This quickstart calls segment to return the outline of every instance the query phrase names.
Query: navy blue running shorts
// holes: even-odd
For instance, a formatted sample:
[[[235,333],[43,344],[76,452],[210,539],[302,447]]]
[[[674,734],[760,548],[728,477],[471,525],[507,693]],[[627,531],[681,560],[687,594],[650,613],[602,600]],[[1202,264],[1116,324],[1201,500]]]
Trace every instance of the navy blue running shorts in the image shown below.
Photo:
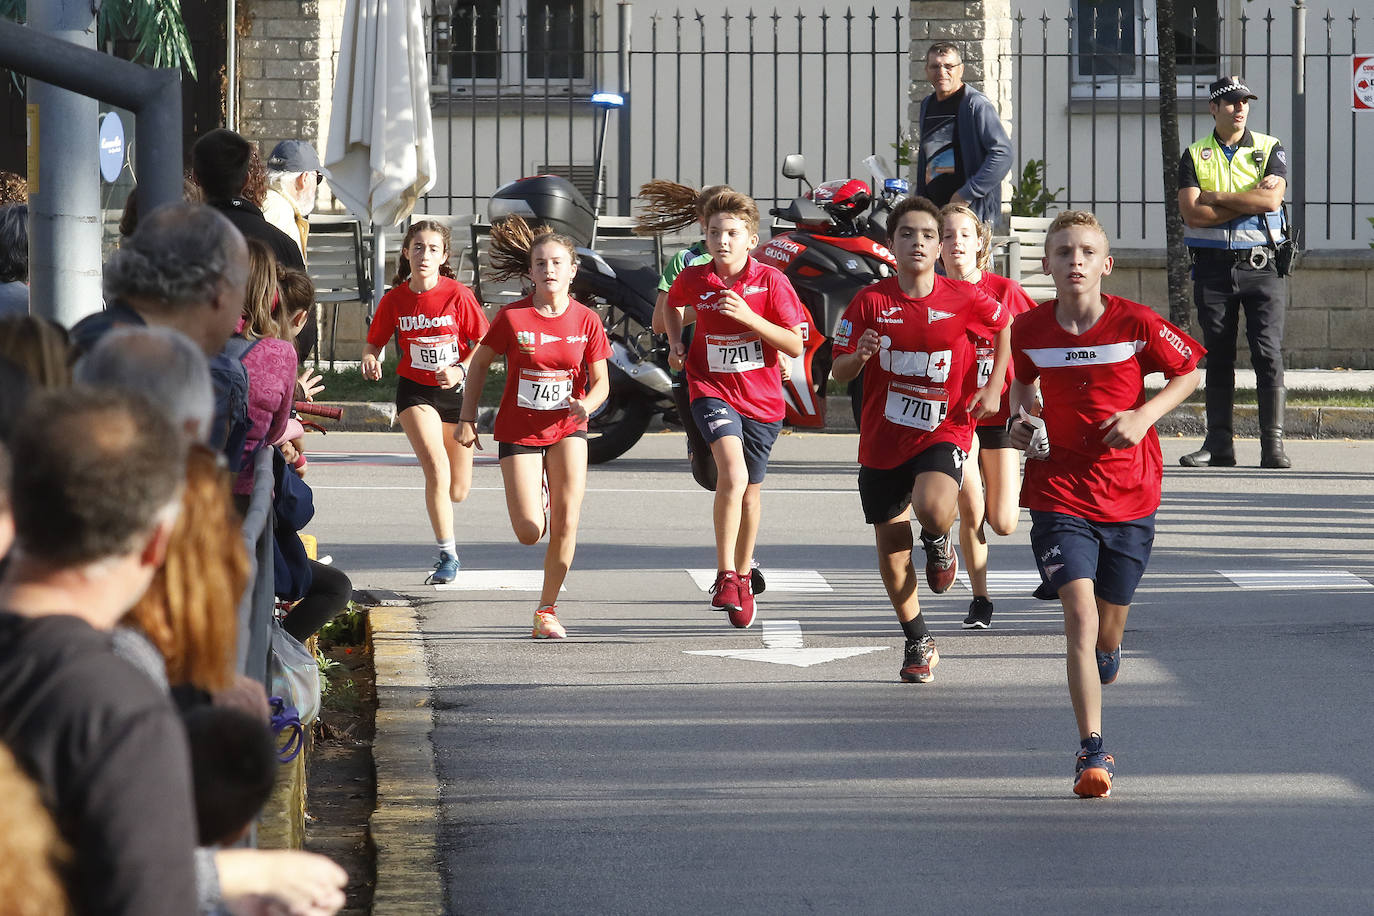
[[[708,445],[726,436],[733,436],[741,440],[750,484],[760,484],[764,479],[771,450],[781,430],[782,420],[769,423],[755,420],[741,414],[721,398],[705,397],[691,401],[691,411],[698,426]]]
[[[952,443],[943,442],[932,445],[896,467],[889,469],[879,469],[861,465],[858,474],[858,488],[866,522],[871,525],[889,521],[902,513],[910,506],[915,479],[919,474],[933,471],[946,474],[954,480],[957,488],[962,486],[964,464],[968,454]]]
[[[1084,578],[1094,580],[1094,595],[1112,604],[1129,605],[1149,560],[1155,533],[1155,515],[1120,523],[1097,522],[1061,513],[1031,510],[1031,543],[1041,576],[1055,592],[1071,581]]]

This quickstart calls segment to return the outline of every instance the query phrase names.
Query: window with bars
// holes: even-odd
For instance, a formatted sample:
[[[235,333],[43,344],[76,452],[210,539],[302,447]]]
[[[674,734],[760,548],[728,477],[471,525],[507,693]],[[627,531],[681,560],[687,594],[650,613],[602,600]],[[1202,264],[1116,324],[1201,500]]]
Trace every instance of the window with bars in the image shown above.
[[[1073,45],[1075,80],[1081,82],[1112,80],[1157,82],[1156,0],[1076,0]],[[1220,17],[1222,0],[1180,1],[1175,4],[1172,20],[1177,56],[1177,69],[1180,77],[1215,76],[1219,70],[1221,43]]]
[[[498,0],[482,0],[472,3],[454,3],[446,18],[450,84],[459,89],[479,83],[485,88],[526,84],[581,83],[589,78],[586,0],[529,0],[502,5]]]

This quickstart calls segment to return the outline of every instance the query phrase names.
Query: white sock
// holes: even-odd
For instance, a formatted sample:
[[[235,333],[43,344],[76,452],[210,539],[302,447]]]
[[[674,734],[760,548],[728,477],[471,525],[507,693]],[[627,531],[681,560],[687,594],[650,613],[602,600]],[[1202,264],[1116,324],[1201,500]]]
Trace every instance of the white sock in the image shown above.
[[[456,557],[456,541],[453,537],[447,540],[436,540],[437,545],[440,552],[445,552]]]

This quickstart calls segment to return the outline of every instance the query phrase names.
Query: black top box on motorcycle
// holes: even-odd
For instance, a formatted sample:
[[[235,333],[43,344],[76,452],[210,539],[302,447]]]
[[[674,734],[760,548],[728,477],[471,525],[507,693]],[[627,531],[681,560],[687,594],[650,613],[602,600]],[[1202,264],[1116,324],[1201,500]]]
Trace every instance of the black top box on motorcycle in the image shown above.
[[[488,218],[494,223],[505,216],[518,215],[531,224],[543,223],[555,231],[567,235],[576,241],[579,246],[590,247],[595,223],[592,207],[572,183],[557,175],[540,175],[516,180],[501,187],[491,195]]]

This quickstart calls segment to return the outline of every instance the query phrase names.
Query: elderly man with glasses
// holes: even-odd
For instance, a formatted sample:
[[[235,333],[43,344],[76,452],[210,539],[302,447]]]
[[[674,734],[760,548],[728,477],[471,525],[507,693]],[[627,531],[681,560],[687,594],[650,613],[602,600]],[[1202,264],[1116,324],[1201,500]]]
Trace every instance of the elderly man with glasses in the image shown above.
[[[941,206],[951,202],[967,204],[983,222],[995,224],[1001,219],[1001,186],[1012,165],[1012,146],[995,108],[985,94],[963,82],[963,63],[958,46],[945,40],[932,45],[926,55],[925,73],[934,90],[920,105],[916,179],[916,193]]]

